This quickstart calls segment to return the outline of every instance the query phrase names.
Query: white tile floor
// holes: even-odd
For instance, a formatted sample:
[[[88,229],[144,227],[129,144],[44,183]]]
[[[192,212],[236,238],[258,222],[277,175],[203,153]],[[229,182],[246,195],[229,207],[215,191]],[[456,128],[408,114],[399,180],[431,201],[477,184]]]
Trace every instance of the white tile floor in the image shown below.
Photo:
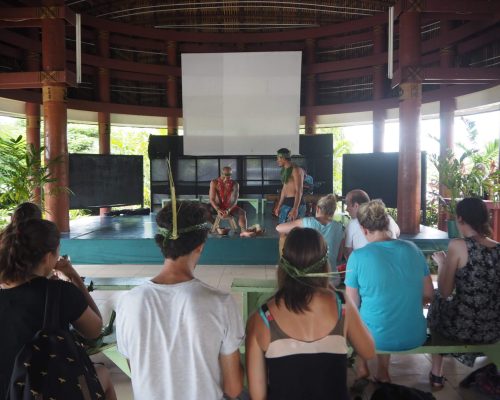
[[[239,277],[262,279],[275,277],[276,270],[274,264],[264,266],[198,266],[195,272],[196,277],[210,285],[224,291],[230,291],[231,284],[233,279]],[[429,391],[428,375],[431,363],[429,355],[394,355],[391,359],[391,374],[394,383],[415,387],[425,391]],[[433,393],[437,400],[484,400],[488,398],[475,391],[462,389],[458,387],[461,380],[476,368],[485,365],[488,361],[484,357],[476,361],[475,368],[469,368],[448,357],[445,362],[445,375],[448,380],[443,390]],[[160,270],[162,266],[148,265],[84,265],[86,266],[75,266],[82,276],[95,277],[146,277],[153,276]],[[119,400],[133,400],[130,379],[101,354],[93,357],[97,361],[104,362],[110,369],[117,394]],[[124,292],[116,291],[94,291],[92,295],[101,311],[106,322],[119,297]],[[375,386],[370,384],[365,391],[364,399],[368,399]],[[241,305],[241,295],[234,294],[236,301]],[[353,381],[354,373],[349,371],[349,381]]]

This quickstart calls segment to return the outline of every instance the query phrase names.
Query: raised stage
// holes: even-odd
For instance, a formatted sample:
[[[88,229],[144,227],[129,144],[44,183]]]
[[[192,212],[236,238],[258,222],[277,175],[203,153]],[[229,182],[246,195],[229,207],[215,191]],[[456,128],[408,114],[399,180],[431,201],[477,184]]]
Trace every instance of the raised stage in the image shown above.
[[[73,264],[163,264],[163,257],[153,239],[156,232],[155,213],[147,216],[85,217],[70,222],[71,233],[63,235],[61,242],[61,254],[70,254]],[[199,263],[203,265],[273,265],[277,263],[278,257],[278,235],[275,229],[277,219],[273,218],[269,206],[265,214],[248,213],[249,226],[257,223],[266,229],[264,235],[252,238],[241,238],[237,235],[221,236],[210,234]],[[446,233],[432,228],[421,226],[421,232],[417,235],[404,235],[400,238],[413,241],[426,253],[447,249],[448,238]]]

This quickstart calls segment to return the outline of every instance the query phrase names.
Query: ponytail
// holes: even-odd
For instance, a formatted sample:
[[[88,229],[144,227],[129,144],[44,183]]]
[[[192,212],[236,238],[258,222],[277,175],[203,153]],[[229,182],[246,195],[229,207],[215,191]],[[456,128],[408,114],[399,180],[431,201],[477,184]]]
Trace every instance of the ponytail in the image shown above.
[[[32,219],[25,222],[9,226],[2,234],[0,244],[0,282],[22,282],[27,280],[33,273],[47,253],[55,253],[60,245],[59,232],[55,224],[49,221],[38,219]]]

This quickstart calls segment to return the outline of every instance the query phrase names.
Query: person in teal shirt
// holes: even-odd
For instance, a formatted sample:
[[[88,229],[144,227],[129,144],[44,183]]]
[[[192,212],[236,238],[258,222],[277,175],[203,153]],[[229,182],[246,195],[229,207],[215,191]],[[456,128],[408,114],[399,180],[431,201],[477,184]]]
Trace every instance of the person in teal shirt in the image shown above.
[[[341,249],[343,249],[344,229],[342,224],[333,220],[334,215],[336,208],[336,196],[332,193],[319,199],[316,209],[315,217],[307,217],[280,224],[276,228],[279,233],[283,234],[287,234],[295,227],[311,228],[319,232],[323,236],[328,247],[328,257],[330,265],[332,271],[337,271],[336,267],[342,257]],[[337,286],[341,278],[335,277],[332,282]]]
[[[360,206],[357,218],[369,243],[364,247],[354,251],[348,260],[345,284],[347,293],[360,309],[360,315],[374,338],[377,350],[390,351],[406,350],[420,346],[426,341],[426,321],[423,314],[423,303],[431,301],[433,294],[433,288],[427,263],[421,251],[411,242],[393,239],[387,234],[389,219],[382,200],[374,200]],[[375,381],[390,382],[389,369],[390,355],[378,355]],[[358,358],[356,365],[357,379],[363,379],[369,377],[369,370],[364,360]]]

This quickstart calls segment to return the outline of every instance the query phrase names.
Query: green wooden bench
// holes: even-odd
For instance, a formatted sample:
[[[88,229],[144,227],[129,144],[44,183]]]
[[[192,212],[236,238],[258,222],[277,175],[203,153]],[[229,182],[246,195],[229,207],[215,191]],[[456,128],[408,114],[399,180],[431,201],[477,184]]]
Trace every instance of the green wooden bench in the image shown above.
[[[276,280],[249,279],[241,278],[237,278],[233,280],[231,288],[233,292],[241,293],[243,301],[242,310],[244,321],[248,320],[248,316],[256,310],[273,295],[276,289]],[[405,351],[397,352],[390,352],[376,351],[380,354],[435,354],[458,353],[483,353],[493,362],[500,368],[500,342],[495,344],[485,345],[468,345],[464,344],[440,345],[425,344],[417,348]]]

